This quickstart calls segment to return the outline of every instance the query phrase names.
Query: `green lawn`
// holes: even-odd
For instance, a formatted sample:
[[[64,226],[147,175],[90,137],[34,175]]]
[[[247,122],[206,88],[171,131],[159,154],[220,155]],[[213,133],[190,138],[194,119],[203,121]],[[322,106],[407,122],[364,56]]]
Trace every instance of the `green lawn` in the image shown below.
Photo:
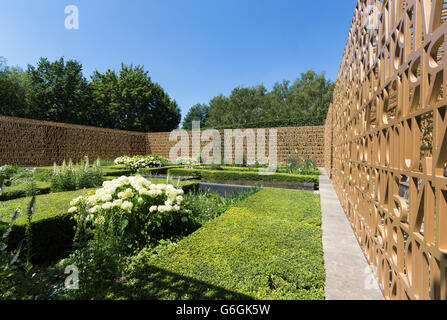
[[[142,254],[133,264],[126,278],[109,298],[138,299],[319,299],[324,299],[324,288],[325,274],[323,258],[320,201],[318,195],[306,192],[272,189],[264,189],[235,206],[219,217],[154,258]]]

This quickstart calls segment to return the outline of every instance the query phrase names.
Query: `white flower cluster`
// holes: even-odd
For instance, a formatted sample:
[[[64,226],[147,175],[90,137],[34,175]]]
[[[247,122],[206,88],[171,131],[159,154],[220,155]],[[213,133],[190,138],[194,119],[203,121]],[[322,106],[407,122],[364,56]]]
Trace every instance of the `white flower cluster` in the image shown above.
[[[112,181],[105,181],[102,188],[98,189],[94,195],[87,197],[78,197],[70,202],[71,208],[67,211],[70,213],[75,213],[79,210],[78,205],[85,200],[90,215],[89,219],[102,210],[121,210],[128,213],[132,212],[137,204],[141,208],[147,208],[147,214],[157,212],[176,212],[180,211],[184,192],[181,188],[177,189],[173,185],[159,184],[153,184],[146,179],[140,176],[135,176],[129,177],[123,176]]]
[[[129,162],[131,158],[127,156],[122,156],[124,157],[119,157],[114,160],[115,165],[125,165]]]
[[[191,158],[183,157],[181,157],[174,161],[175,166],[176,165],[183,165],[188,166],[197,165],[200,163],[196,160]]]
[[[114,163],[117,165],[123,164],[130,169],[134,171],[137,171],[138,169],[145,168],[163,167],[163,162],[158,158],[154,156],[139,156],[129,157],[125,156],[123,157],[115,158]]]
[[[139,169],[145,168],[149,168],[162,167],[163,163],[159,160],[152,156],[147,156],[149,157],[139,158],[141,159],[135,158],[130,160],[127,164],[128,167],[133,170],[136,171]]]

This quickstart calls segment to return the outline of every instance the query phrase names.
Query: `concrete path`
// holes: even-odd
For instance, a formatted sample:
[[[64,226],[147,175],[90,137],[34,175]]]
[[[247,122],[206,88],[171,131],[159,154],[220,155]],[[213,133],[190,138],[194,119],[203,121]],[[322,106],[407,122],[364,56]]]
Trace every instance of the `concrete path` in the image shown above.
[[[375,277],[364,255],[354,234],[350,224],[341,206],[337,196],[327,175],[320,176],[320,192],[322,213],[323,244],[326,275],[325,291],[327,300],[382,300],[384,299]],[[322,168],[322,172],[326,171]]]

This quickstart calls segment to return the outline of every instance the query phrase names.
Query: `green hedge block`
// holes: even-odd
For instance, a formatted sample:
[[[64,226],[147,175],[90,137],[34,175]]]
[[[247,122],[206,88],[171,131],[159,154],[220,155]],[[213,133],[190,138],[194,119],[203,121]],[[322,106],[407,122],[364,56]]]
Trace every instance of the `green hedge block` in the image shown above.
[[[17,184],[19,185],[15,185],[8,187],[6,187],[4,191],[0,196],[0,201],[6,201],[21,198],[25,196],[26,192],[26,184]],[[51,189],[51,183],[47,182],[36,181],[37,184],[38,194],[46,194],[50,193]]]
[[[0,194],[0,201],[7,201],[22,198],[26,196],[26,184],[22,184],[18,185],[15,185],[10,187],[6,187],[5,190],[1,196]],[[37,182],[38,195],[49,194],[51,191],[51,184],[52,183],[48,182],[37,181],[36,184]],[[118,177],[110,176],[104,176],[102,181],[108,181],[116,179]]]
[[[172,176],[189,176],[202,179],[204,181],[218,182],[229,181],[252,181],[256,182],[259,181],[279,183],[284,182],[296,183],[300,184],[305,183],[314,183],[318,189],[319,183],[319,176],[284,174],[286,173],[277,173],[273,175],[261,175],[257,172],[246,171],[237,171],[217,170],[213,171],[211,170],[189,169],[171,169],[168,173]]]
[[[121,165],[116,165],[112,166],[107,166],[99,167],[102,172],[103,172],[105,176],[113,176],[115,177],[132,175],[133,173],[132,171]],[[52,171],[54,167],[50,166],[52,167],[40,167],[36,169],[37,172]]]
[[[132,175],[134,173],[129,169],[128,169],[124,166],[119,165],[117,166],[110,166],[100,167],[100,169],[104,174],[106,176],[111,176],[115,177],[126,176]]]
[[[284,119],[270,120],[238,124],[225,125],[212,127],[205,127],[201,130],[212,129],[220,130],[227,129],[244,129],[248,128],[252,129],[259,128],[266,128],[289,127],[317,126],[324,125],[327,116],[320,116],[316,117],[312,116],[313,117],[303,117]]]
[[[36,210],[31,222],[32,234],[32,248],[33,262],[39,264],[54,259],[67,251],[72,245],[74,223],[67,211],[70,206],[70,201],[81,195],[93,194],[96,189],[85,189],[76,191],[55,193],[46,195],[41,195],[36,197]],[[23,239],[26,225],[26,214],[27,206],[31,198],[28,197],[19,199],[3,202],[0,208],[0,232],[4,230],[10,221],[10,216],[13,211],[17,209],[21,209],[22,213],[14,225],[11,233],[8,238],[8,249],[15,249]]]
[[[198,169],[169,169],[168,172],[169,176],[174,177],[189,177],[200,178],[202,170]]]
[[[320,199],[318,195],[306,192],[272,189],[264,189],[240,203],[181,241],[176,245],[154,257],[142,257],[130,268],[128,277],[115,292],[114,298],[131,299],[166,299],[170,300],[185,299],[224,299],[301,300],[324,299],[325,274],[322,241]]]
[[[182,168],[180,167],[182,166],[164,166],[166,167],[156,168],[144,168],[139,170],[139,174],[148,175],[166,175],[170,169]]]

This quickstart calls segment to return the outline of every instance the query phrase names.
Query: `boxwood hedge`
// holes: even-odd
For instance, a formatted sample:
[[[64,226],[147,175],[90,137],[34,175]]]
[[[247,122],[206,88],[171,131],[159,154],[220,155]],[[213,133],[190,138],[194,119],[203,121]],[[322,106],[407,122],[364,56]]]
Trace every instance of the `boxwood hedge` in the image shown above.
[[[2,194],[0,194],[0,201],[6,201],[24,197],[26,193],[26,183],[22,183],[24,184],[11,185],[13,186],[6,187]],[[52,183],[48,182],[36,181],[37,186],[38,194],[45,194],[50,193],[51,189],[51,184]]]
[[[115,291],[112,298],[133,299],[288,299],[297,300],[324,299],[325,274],[322,244],[321,215],[319,196],[313,193],[274,189],[264,189],[229,210],[194,233],[154,257],[141,254],[129,269],[128,275]]]
[[[140,175],[141,174],[148,175],[166,175],[170,169],[182,168],[180,167],[182,166],[164,166],[166,167],[156,168],[144,168],[139,170]]]
[[[276,173],[273,175],[261,175],[257,172],[253,171],[240,171],[218,170],[185,169],[169,169],[169,175],[174,176],[189,176],[202,179],[204,181],[216,182],[231,181],[251,181],[255,182],[260,181],[267,182],[280,183],[282,182],[303,184],[304,183],[314,183],[318,189],[319,183],[319,176],[303,175],[298,175],[282,173]]]

